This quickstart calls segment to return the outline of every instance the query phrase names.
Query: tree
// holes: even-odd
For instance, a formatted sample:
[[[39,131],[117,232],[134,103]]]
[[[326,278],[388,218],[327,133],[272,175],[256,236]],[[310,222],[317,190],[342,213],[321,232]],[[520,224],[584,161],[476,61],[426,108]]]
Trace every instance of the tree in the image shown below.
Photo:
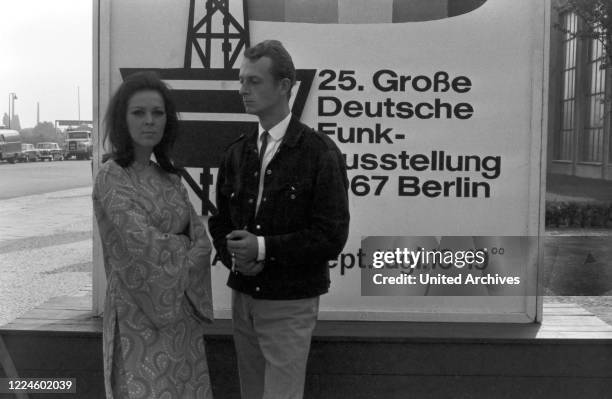
[[[3,126],[7,127],[8,129],[9,123],[9,117],[7,113],[4,113],[3,117],[2,118],[2,122]]]
[[[42,142],[56,142],[61,143],[61,135],[59,131],[55,128],[53,122],[40,122],[33,128],[22,129],[20,133],[21,133],[24,142],[35,144]]]
[[[21,141],[24,143],[36,144],[33,133],[33,128],[24,128],[19,131],[19,133],[21,137]]]
[[[602,43],[604,52],[604,60],[602,68],[612,67],[612,0],[568,0],[565,9],[578,15],[585,23],[579,28],[577,32],[569,32],[564,28],[557,25],[560,30],[577,37],[595,39]]]

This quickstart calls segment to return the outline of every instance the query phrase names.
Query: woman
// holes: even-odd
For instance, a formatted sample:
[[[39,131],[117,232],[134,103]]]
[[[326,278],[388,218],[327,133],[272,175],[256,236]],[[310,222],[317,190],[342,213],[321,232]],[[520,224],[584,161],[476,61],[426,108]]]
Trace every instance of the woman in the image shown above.
[[[177,115],[167,87],[153,72],[131,74],[122,84],[111,100],[105,117],[106,135],[112,150],[108,161],[103,164],[96,177],[93,195],[94,209],[102,241],[107,282],[103,332],[104,372],[107,398],[212,398],[203,337],[203,323],[213,320],[210,280],[210,244],[204,226],[189,201],[188,196],[170,159],[169,152],[177,133]],[[155,154],[156,164],[149,159]]]

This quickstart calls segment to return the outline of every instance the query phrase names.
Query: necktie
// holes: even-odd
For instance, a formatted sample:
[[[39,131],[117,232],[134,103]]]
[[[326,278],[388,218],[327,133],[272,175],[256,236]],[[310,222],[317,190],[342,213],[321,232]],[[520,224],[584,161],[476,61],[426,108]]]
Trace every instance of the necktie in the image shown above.
[[[260,149],[259,154],[260,168],[260,170],[262,165],[268,142],[269,133],[265,130],[262,134],[261,139],[262,140]]]

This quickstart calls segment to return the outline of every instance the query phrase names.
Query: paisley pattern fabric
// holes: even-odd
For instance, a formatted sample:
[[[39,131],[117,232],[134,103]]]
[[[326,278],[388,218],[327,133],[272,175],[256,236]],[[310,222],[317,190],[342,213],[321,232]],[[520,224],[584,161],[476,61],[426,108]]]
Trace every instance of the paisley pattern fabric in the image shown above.
[[[102,243],[107,285],[103,325],[103,349],[106,398],[188,399],[212,397],[204,346],[203,325],[213,319],[210,274],[210,243],[204,226],[189,201],[186,190],[178,177],[167,173],[155,164],[139,171],[131,167],[124,169],[113,161],[108,161],[101,168],[96,178],[93,194],[94,209]]]

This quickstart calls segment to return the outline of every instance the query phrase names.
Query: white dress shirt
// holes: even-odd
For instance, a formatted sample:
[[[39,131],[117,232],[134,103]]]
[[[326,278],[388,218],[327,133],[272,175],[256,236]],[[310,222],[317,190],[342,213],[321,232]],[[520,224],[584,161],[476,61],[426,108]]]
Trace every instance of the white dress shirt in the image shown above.
[[[258,193],[256,205],[256,214],[259,208],[262,197],[264,181],[265,171],[270,162],[278,150],[288,128],[292,115],[290,112],[286,117],[274,126],[267,130],[269,134],[267,145],[263,158],[259,175],[259,180]],[[258,246],[258,252],[257,261],[263,261],[265,258],[265,241],[263,236],[257,236]],[[259,132],[257,142],[258,152],[261,148],[262,144],[262,134],[266,131],[259,123],[258,132]]]

